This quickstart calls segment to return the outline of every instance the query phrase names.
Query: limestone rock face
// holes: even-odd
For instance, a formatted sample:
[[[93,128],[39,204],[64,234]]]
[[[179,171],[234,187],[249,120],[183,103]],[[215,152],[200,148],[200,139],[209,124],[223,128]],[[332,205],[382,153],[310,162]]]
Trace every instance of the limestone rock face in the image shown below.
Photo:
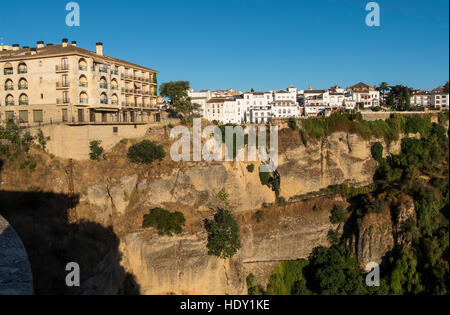
[[[155,236],[148,240],[137,233],[127,235],[124,239],[121,246],[124,257],[124,263],[127,267],[128,271],[135,275],[140,287],[140,294],[218,294],[245,294],[245,277],[242,271],[242,266],[236,259],[224,260],[208,255],[206,246],[207,238],[206,233],[190,234],[171,237],[165,237]]]
[[[358,260],[362,268],[365,268],[369,262],[373,262],[381,264],[384,256],[391,250],[393,249],[394,245],[393,229],[392,224],[391,215],[389,211],[385,211],[380,213],[369,213],[364,216],[359,226],[359,232],[357,244],[357,254]]]
[[[279,167],[279,172],[281,176],[281,196],[287,199],[294,196],[320,190],[331,185],[346,183],[357,186],[366,185],[372,182],[372,178],[377,165],[375,161],[371,158],[370,143],[363,140],[357,135],[338,132],[316,143],[309,143],[307,147],[299,146],[288,150],[280,156]]]
[[[241,230],[241,237],[242,249],[230,260],[224,260],[208,255],[207,245],[207,236],[205,232],[187,233],[177,236],[170,237],[154,235],[148,236],[141,232],[129,234],[122,238],[122,242],[120,247],[123,254],[123,264],[128,272],[134,275],[140,287],[141,294],[246,294],[245,278],[251,272],[269,273],[275,262],[298,259],[308,257],[314,247],[329,245],[327,235],[329,230],[337,227],[330,223],[329,218],[333,203],[331,200],[324,200],[324,210],[313,212],[311,203],[307,202],[289,205],[285,207],[276,207],[267,211],[264,222],[255,224],[253,217],[242,214],[237,216]]]

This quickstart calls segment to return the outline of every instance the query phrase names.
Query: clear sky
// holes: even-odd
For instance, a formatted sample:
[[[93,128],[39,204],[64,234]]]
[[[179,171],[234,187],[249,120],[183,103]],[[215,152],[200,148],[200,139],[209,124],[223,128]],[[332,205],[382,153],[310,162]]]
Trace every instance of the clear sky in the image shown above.
[[[70,40],[76,40],[81,47],[95,51],[95,42],[103,41],[105,54],[137,63],[160,71],[159,83],[174,80],[189,80],[194,89],[219,89],[232,88],[244,91],[251,89],[260,90],[283,89],[292,84],[303,90],[311,85],[315,88],[326,88],[336,84],[346,87],[361,81],[371,85],[386,81],[390,84],[404,84],[415,88],[432,89],[447,81],[449,76],[449,0],[378,0],[381,10],[381,26],[369,28],[365,25],[367,0],[192,0],[131,0],[125,1],[107,0],[78,0],[81,10],[81,26],[68,28],[65,23],[67,0],[36,0],[8,1],[2,0],[0,6],[0,39],[6,44],[33,46],[40,40],[56,44],[66,37]]]

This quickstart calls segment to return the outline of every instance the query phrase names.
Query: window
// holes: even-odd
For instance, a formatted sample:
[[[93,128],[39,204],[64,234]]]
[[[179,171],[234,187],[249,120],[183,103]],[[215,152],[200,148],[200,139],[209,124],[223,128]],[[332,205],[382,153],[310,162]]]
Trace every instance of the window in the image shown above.
[[[28,123],[28,111],[19,111],[19,119],[20,123]]]
[[[63,109],[62,112],[62,121],[64,122],[68,122],[68,111],[67,109]]]
[[[35,123],[39,123],[43,122],[43,111],[41,110],[34,110],[33,113],[33,120]]]
[[[118,132],[118,127],[113,127],[113,133],[117,134]]]

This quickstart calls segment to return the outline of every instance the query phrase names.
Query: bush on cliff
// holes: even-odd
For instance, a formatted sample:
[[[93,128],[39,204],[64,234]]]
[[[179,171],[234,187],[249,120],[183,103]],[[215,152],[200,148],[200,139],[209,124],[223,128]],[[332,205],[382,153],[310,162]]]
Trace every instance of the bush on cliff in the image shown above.
[[[176,212],[172,213],[167,210],[160,208],[156,208],[151,210],[149,214],[145,215],[144,216],[142,227],[147,228],[152,227],[157,228],[160,235],[165,235],[172,236],[172,232],[178,234],[182,233],[185,222],[186,221],[184,215],[180,212]]]
[[[145,140],[141,142],[134,145],[129,148],[128,153],[128,157],[131,162],[139,164],[150,164],[157,160],[162,160],[166,155],[162,146],[158,145],[153,142],[148,140]]]
[[[241,247],[238,224],[231,211],[222,209],[220,209],[214,217],[214,220],[205,220],[205,226],[208,233],[208,242],[207,247],[209,251],[209,255],[213,255],[225,259],[233,257]]]

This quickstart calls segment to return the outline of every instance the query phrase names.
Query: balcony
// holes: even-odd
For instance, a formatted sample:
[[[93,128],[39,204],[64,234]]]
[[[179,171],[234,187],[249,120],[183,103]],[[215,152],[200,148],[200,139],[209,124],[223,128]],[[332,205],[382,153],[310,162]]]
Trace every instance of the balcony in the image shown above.
[[[64,72],[69,71],[69,65],[67,64],[63,64],[65,65],[56,65],[55,68],[56,72]]]
[[[4,69],[4,75],[12,75],[13,73],[13,69]]]
[[[87,88],[88,87],[88,83],[86,82],[79,82],[79,87],[86,87]]]
[[[14,86],[10,85],[11,86],[5,86],[5,91],[10,91],[14,90]]]
[[[108,99],[101,99],[100,102],[100,104],[107,105],[108,103]]]
[[[82,71],[87,71],[88,69],[88,67],[86,66],[79,66],[79,70]]]
[[[65,98],[63,99],[56,99],[56,103],[59,104],[69,104],[70,102],[70,98]]]
[[[27,74],[27,69],[18,69],[18,74]]]
[[[117,100],[112,100],[111,103],[113,105],[119,105],[119,101]]]
[[[108,87],[107,83],[100,83],[100,85],[99,85],[101,89],[107,89]]]
[[[132,81],[133,80],[133,76],[124,74],[122,74],[121,77],[122,80]]]
[[[111,90],[118,90],[118,86],[116,85],[111,85]]]
[[[29,101],[27,100],[20,100],[19,103],[19,105],[29,105]]]
[[[88,99],[86,98],[81,98],[79,101],[80,104],[87,105],[88,103]]]
[[[111,75],[118,75],[118,73],[119,75],[118,70],[111,70]]]
[[[108,72],[108,68],[106,67],[99,67],[99,72],[107,73]]]
[[[14,106],[15,105],[14,101],[6,101],[5,104],[7,106]]]
[[[70,87],[70,83],[68,82],[57,82],[56,84],[56,88],[59,89],[66,89]]]
[[[20,90],[28,90],[28,84],[20,85],[19,83],[18,88]]]

